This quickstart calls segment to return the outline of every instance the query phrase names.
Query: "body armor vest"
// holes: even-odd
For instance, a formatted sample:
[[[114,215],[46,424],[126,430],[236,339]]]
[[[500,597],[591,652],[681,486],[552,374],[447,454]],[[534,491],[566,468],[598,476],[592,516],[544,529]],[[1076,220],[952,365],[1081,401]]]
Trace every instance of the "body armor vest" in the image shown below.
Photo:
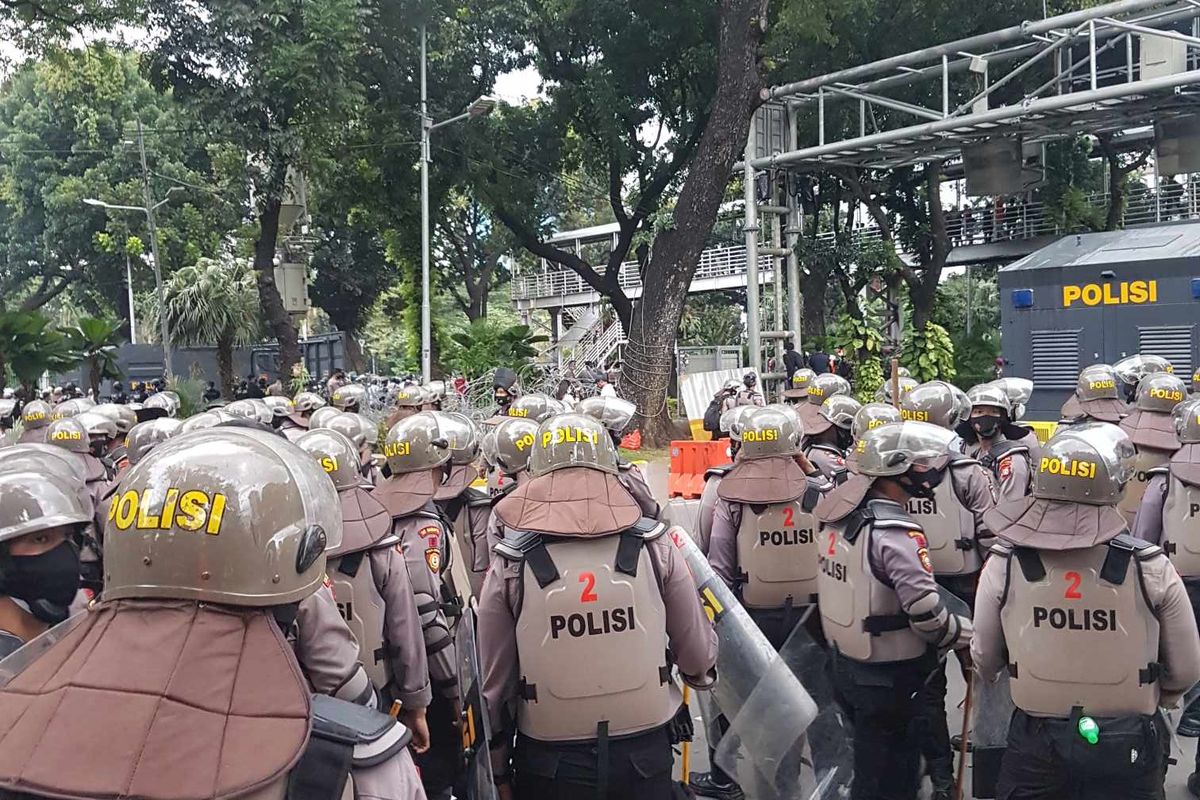
[[[870,500],[842,520],[823,526],[818,535],[818,575],[819,605],[825,637],[844,655],[861,662],[890,662],[914,659],[925,653],[929,645],[910,628],[909,620],[893,587],[873,562],[872,541],[875,535],[921,533],[921,528],[902,507],[890,501]]]
[[[487,472],[487,487],[489,495],[495,497],[503,493],[514,485],[514,479],[510,476],[506,475],[499,467],[494,467]]]
[[[1182,578],[1200,578],[1200,486],[1186,483],[1163,468],[1154,468],[1151,472],[1167,471],[1167,491],[1164,503],[1162,525],[1162,546]]]
[[[705,483],[700,497],[698,519],[693,539],[703,554],[708,554],[713,518],[718,497],[717,492],[721,480],[732,468],[734,464],[726,464],[709,468],[705,473]]]
[[[999,545],[993,553],[1008,560],[1007,590],[1001,607],[1001,620],[1009,652],[1012,696],[1016,706],[1033,715],[1069,718],[1076,707],[1095,717],[1155,713],[1159,701],[1158,677],[1159,623],[1144,594],[1138,563],[1161,555],[1162,549],[1124,534],[1105,544],[1079,550],[1045,551]]]
[[[1126,485],[1124,494],[1118,505],[1125,516],[1127,521],[1131,524],[1140,506],[1151,476],[1151,470],[1167,464],[1170,459],[1170,452],[1138,447],[1135,465],[1135,475]]]
[[[829,474],[824,476],[837,487],[849,478],[849,470],[845,465],[845,453],[833,445],[818,443],[809,446],[804,452],[805,456],[811,458],[812,451],[822,451],[832,456],[835,460],[840,460],[842,465],[829,467]],[[818,469],[825,471],[821,466],[814,462]]]
[[[400,542],[399,537],[389,535],[366,550],[348,554],[329,560],[327,571],[339,611],[354,635],[360,649],[360,660],[368,676],[377,689],[384,690],[390,686],[392,679],[387,643],[384,635],[386,606],[375,579],[369,553],[371,549],[393,547]]]
[[[952,460],[945,478],[935,489],[933,498],[911,498],[906,509],[924,531],[934,574],[941,576],[971,574],[979,571],[982,561],[976,544],[974,515],[959,498],[957,490],[960,479],[965,481],[967,472],[979,463],[975,460],[961,457]]]
[[[817,554],[816,533],[819,524],[811,512],[820,493],[810,485],[802,498],[789,502],[762,506],[741,504],[741,522],[737,535],[737,554],[740,571],[740,594],[743,605],[750,609],[777,609],[789,604],[806,606],[817,601]]]
[[[589,538],[553,538],[527,533],[512,535],[495,548],[498,556],[523,561],[521,599],[516,622],[516,638],[521,677],[518,707],[518,728],[523,734],[542,741],[581,741],[599,738],[598,724],[606,726],[608,737],[627,736],[660,727],[672,719],[681,705],[681,695],[671,676],[665,607],[655,565],[646,548],[646,541],[661,536],[666,527],[645,518],[633,528],[618,535]]]
[[[1000,478],[999,471],[1000,462],[1010,455],[1023,455],[1029,461],[1032,457],[1029,447],[1018,440],[1004,439],[998,443],[985,453],[981,451],[978,456],[979,463],[987,469],[994,483],[998,486]],[[1031,464],[1028,473],[1030,482],[1036,465]],[[1025,486],[1027,495],[1030,487]]]

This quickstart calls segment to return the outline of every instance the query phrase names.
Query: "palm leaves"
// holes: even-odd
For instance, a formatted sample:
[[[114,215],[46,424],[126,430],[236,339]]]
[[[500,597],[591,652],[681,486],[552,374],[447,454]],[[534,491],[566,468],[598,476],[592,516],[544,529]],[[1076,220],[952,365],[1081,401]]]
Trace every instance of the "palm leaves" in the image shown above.
[[[68,333],[50,326],[48,318],[35,312],[15,311],[0,312],[0,386],[3,382],[7,367],[26,389],[33,387],[44,372],[64,372],[76,367],[81,357]]]
[[[107,378],[119,378],[122,374],[118,360],[118,347],[121,323],[114,320],[102,318],[85,317],[78,320],[75,326],[64,331],[70,346],[86,367],[88,375],[87,380],[95,398],[99,397],[100,381]]]
[[[228,394],[232,391],[232,351],[235,346],[256,341],[260,336],[261,318],[256,278],[249,265],[230,256],[217,259],[202,258],[194,265],[179,270],[170,277],[164,288],[166,321],[174,343],[187,346],[216,346],[223,390]],[[157,298],[151,297],[150,314],[157,324],[158,317]]]

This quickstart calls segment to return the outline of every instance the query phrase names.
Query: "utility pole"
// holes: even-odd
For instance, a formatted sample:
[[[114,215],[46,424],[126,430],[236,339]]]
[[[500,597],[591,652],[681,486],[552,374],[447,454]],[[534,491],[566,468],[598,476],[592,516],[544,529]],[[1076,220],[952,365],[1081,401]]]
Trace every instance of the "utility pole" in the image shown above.
[[[169,380],[173,377],[171,341],[166,318],[165,292],[163,283],[155,214],[156,207],[153,198],[145,147],[143,126],[139,117],[137,121],[137,140],[143,177],[144,206],[149,230],[159,315],[160,331],[164,360],[164,376]]]
[[[422,296],[421,319],[421,363],[423,384],[431,382],[431,324],[429,183],[430,141],[433,121],[428,114],[427,73],[426,61],[427,55],[427,28],[423,22],[420,29],[421,46],[420,73],[421,162],[421,200]]]
[[[130,322],[130,344],[137,344],[137,328],[134,295],[132,280],[131,261],[128,250],[128,246],[126,246],[125,258],[126,264],[127,297],[128,301]]]

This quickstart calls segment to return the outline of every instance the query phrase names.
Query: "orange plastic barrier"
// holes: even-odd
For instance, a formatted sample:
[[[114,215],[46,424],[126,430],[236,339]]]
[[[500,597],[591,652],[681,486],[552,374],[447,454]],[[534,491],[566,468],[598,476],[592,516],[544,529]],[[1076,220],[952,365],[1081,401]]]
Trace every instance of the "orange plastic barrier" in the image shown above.
[[[634,451],[640,450],[642,439],[640,429],[636,429],[621,440],[620,446],[624,449]]]
[[[705,473],[710,467],[729,462],[728,440],[702,442],[679,440],[671,442],[671,454],[668,481],[668,497],[698,498],[703,490]]]

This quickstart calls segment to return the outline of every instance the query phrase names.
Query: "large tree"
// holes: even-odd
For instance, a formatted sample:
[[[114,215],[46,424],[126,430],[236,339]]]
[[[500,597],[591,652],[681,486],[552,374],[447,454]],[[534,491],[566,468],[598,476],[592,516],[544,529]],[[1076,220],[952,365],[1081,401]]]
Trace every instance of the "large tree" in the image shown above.
[[[767,0],[725,0],[717,5],[699,0],[651,6],[626,0],[566,4],[529,0],[521,31],[532,43],[549,100],[529,108],[510,110],[498,119],[478,146],[491,163],[476,171],[476,187],[524,249],[576,273],[612,305],[629,338],[623,371],[623,392],[638,403],[644,435],[654,444],[671,437],[665,402],[674,345],[687,291],[723,198],[734,163],[744,149],[750,118],[765,84],[762,47],[768,26]],[[546,236],[562,222],[555,201],[563,195],[562,177],[582,172],[593,192],[607,196],[618,231],[603,264],[598,266],[572,251],[554,245]],[[620,286],[620,265],[629,258],[643,230],[654,236],[648,251],[639,255],[644,293],[636,302]],[[828,5],[793,0],[783,6],[790,18],[820,23]],[[805,35],[821,29],[816,23]]]
[[[460,192],[451,192],[437,220],[437,259],[439,286],[451,296],[455,303],[471,322],[488,316],[488,296],[509,275],[503,257],[513,250],[513,241],[507,230],[489,215],[485,207],[473,196]]]
[[[153,188],[158,198],[175,189],[183,192],[158,211],[160,248],[167,273],[214,249],[235,220],[231,205],[214,201],[206,185],[218,175],[220,147],[211,147],[170,96],[160,94],[138,74],[139,57],[97,45],[85,50],[49,51],[41,59],[24,63],[0,88],[0,302],[37,310],[68,290],[75,302],[98,314],[115,310],[128,320],[124,249],[104,246],[107,240],[126,242],[132,234],[147,239],[145,216],[134,212],[110,212],[83,204],[90,197],[117,204],[142,206],[143,179],[136,139],[136,119],[143,120]],[[135,289],[149,286],[150,272],[135,258]]]
[[[339,157],[360,111],[364,90],[356,65],[364,46],[365,31],[377,24],[376,6],[366,0],[325,0],[301,3],[284,0],[211,0],[202,4],[184,0],[156,0],[146,5],[146,22],[157,35],[151,42],[150,75],[155,82],[172,87],[178,100],[191,108],[215,136],[237,143],[249,157],[247,175],[253,200],[251,212],[257,230],[253,258],[263,316],[280,346],[280,368],[286,378],[300,357],[296,328],[287,314],[273,276],[280,229],[280,218],[290,169],[302,174],[315,168],[313,162]]]

